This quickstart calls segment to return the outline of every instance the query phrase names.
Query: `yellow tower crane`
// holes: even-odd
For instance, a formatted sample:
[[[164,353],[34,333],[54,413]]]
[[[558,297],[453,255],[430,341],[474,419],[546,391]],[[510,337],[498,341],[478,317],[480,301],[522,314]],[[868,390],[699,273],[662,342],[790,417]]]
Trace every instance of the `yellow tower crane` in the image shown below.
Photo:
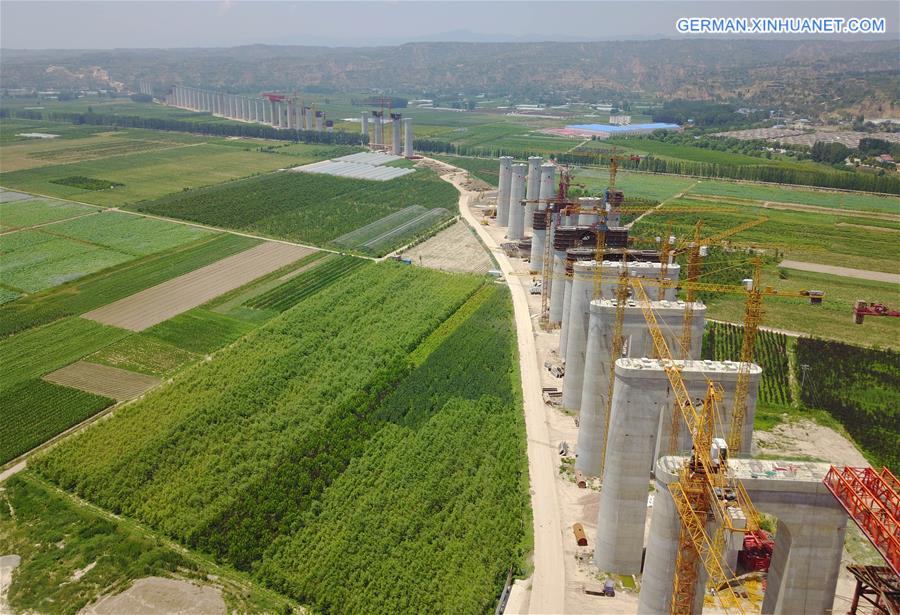
[[[742,428],[746,413],[746,404],[749,391],[750,368],[754,355],[755,344],[763,311],[763,297],[774,296],[796,298],[807,298],[812,305],[820,305],[826,294],[819,290],[810,290],[788,291],[761,286],[761,259],[753,258],[754,271],[753,276],[744,287],[692,281],[679,281],[646,279],[642,282],[647,285],[657,285],[663,288],[684,288],[691,297],[698,291],[743,295],[746,297],[743,321],[744,327],[744,336],[739,357],[739,367],[730,425],[727,432],[728,444],[732,450],[739,450],[742,446]],[[676,453],[677,437],[678,413],[673,411],[672,428],[670,432],[669,453]],[[683,332],[682,337],[682,346],[685,336]],[[691,336],[689,329],[686,336]]]
[[[701,408],[695,407],[681,375],[681,369],[674,361],[652,310],[650,301],[640,279],[634,278],[632,284],[652,337],[656,353],[660,359],[676,399],[676,405],[692,439],[691,456],[679,471],[678,480],[669,486],[681,523],[671,606],[671,615],[691,615],[693,608],[701,564],[708,574],[708,584],[718,588],[717,596],[722,607],[727,610],[732,606],[744,614],[741,601],[729,582],[733,576],[725,560],[718,541],[707,533],[707,524],[711,516],[728,532],[748,533],[759,530],[759,516],[741,482],[732,475],[728,466],[727,446],[714,436],[716,405],[722,398],[721,389],[712,382],[708,382],[707,393]],[[739,525],[733,520],[746,517],[746,524]]]

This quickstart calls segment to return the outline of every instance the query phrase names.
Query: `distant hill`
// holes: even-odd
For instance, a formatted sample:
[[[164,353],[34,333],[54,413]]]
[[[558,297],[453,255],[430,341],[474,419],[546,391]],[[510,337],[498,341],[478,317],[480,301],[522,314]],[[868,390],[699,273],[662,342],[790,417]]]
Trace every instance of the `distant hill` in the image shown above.
[[[352,48],[259,45],[219,49],[121,50],[102,51],[35,51],[5,50],[0,64],[4,77],[3,87],[105,87],[96,75],[108,74],[108,80],[130,84],[146,78],[159,86],[180,83],[243,91],[309,88],[333,92],[376,89],[408,94],[476,93],[511,94],[518,99],[553,100],[572,95],[590,99],[646,98],[737,101],[812,113],[864,105],[888,106],[883,115],[890,116],[890,104],[900,99],[900,76],[897,65],[900,43],[896,41],[755,40],[661,40],[606,42],[464,43],[419,42],[396,46]]]

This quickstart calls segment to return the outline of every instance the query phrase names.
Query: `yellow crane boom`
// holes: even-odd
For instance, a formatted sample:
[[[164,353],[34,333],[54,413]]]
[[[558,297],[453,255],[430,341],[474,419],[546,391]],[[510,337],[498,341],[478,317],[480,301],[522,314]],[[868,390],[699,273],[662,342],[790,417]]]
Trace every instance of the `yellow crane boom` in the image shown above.
[[[729,583],[731,577],[723,555],[707,532],[706,523],[711,513],[730,531],[745,532],[757,530],[759,517],[741,483],[730,474],[727,462],[727,452],[713,456],[713,424],[716,402],[722,397],[713,382],[708,383],[706,398],[699,411],[694,405],[681,375],[681,369],[673,360],[667,344],[651,307],[651,303],[640,279],[633,278],[632,285],[676,400],[676,405],[692,437],[692,456],[679,472],[679,479],[669,487],[682,523],[676,564],[671,611],[672,615],[689,615],[692,611],[698,575],[698,565],[704,565],[710,583],[722,589],[716,594],[723,608],[728,608],[722,594],[730,597],[735,607],[743,614],[740,600]],[[740,508],[747,520],[746,527],[735,527],[729,508]]]

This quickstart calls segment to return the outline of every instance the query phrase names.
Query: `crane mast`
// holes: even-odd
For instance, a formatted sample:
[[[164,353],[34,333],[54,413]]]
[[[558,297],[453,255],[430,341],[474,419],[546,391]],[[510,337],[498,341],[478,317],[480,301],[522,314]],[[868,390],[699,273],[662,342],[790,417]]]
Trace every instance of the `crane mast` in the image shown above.
[[[681,375],[681,368],[675,364],[640,279],[633,279],[632,285],[646,321],[656,350],[676,399],[676,405],[692,438],[691,458],[680,468],[678,480],[669,486],[681,524],[671,607],[671,615],[688,615],[692,614],[700,564],[705,568],[710,583],[721,590],[716,594],[722,606],[727,608],[722,594],[729,597],[740,612],[744,612],[739,598],[728,582],[732,577],[716,540],[710,538],[706,526],[711,514],[729,531],[736,532],[757,531],[759,517],[740,481],[731,475],[727,463],[727,445],[714,439],[715,404],[721,399],[721,391],[713,382],[708,382],[706,397],[700,408],[695,407]],[[746,527],[738,527],[733,524],[733,508],[741,509],[747,519]]]

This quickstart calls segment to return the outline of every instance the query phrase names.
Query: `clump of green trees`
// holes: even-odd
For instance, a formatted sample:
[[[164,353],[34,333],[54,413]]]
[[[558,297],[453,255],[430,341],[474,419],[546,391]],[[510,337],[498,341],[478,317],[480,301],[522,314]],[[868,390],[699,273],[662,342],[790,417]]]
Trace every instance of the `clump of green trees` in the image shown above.
[[[392,262],[368,265],[310,296],[202,364],[35,461],[36,470],[51,481],[111,511],[133,517],[195,549],[206,552],[323,611],[402,612],[484,612],[496,601],[510,566],[519,571],[529,546],[527,470],[514,336],[508,291],[470,275],[450,275]]]
[[[798,338],[797,357],[801,371],[802,399],[806,405],[825,410],[843,425],[875,463],[890,467],[895,474],[900,468],[900,352],[858,347],[834,341],[806,338]]]

